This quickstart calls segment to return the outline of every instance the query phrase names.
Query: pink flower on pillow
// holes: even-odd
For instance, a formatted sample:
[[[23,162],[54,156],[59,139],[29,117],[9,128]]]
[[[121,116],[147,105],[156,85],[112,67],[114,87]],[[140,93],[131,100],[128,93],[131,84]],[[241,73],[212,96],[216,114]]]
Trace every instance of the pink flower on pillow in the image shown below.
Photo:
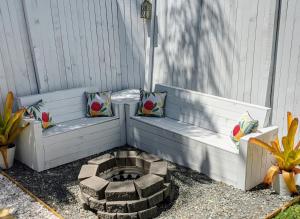
[[[49,122],[49,113],[45,112],[42,112],[42,121],[45,122]]]
[[[236,125],[233,130],[233,136],[235,136],[239,133],[240,129],[240,125]]]
[[[92,110],[97,112],[100,111],[103,105],[103,103],[101,104],[98,102],[94,102],[91,104],[91,108]]]
[[[144,104],[144,108],[148,110],[152,110],[154,108],[154,104],[151,100],[147,100]]]

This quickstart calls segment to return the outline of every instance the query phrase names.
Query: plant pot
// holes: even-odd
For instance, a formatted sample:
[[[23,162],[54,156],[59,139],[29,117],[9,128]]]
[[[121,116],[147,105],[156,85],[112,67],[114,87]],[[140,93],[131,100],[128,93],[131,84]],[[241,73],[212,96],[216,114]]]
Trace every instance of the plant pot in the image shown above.
[[[278,195],[286,196],[290,196],[291,194],[291,193],[288,188],[286,184],[282,175],[283,174],[279,174],[274,177],[273,186],[272,186],[276,193],[280,194]]]
[[[9,145],[6,150],[7,151],[6,154],[6,158],[7,162],[6,164],[5,160],[3,156],[3,153],[0,153],[0,168],[3,169],[8,169],[12,167],[13,165],[15,153],[15,148],[16,148],[14,144],[13,145]]]

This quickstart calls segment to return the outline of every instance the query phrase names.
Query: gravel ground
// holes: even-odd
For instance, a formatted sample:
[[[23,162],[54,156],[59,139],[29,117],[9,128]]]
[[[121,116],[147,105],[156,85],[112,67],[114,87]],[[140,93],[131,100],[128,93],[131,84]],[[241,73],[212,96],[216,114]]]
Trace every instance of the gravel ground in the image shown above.
[[[2,209],[6,208],[10,210],[10,213],[18,218],[27,218],[38,219],[42,218],[47,219],[56,219],[57,217],[55,216],[40,204],[34,200],[27,194],[5,177],[4,176],[0,174],[0,209]]]
[[[290,197],[285,197],[275,194],[270,190],[259,186],[251,191],[245,192],[219,182],[213,181],[204,175],[169,162],[169,167],[172,177],[174,193],[174,201],[160,204],[160,213],[159,218],[182,218],[186,219],[191,218],[262,218],[267,214],[279,207],[285,202],[291,199]],[[15,163],[14,167],[6,172],[19,181],[22,185],[59,212],[62,215],[66,218],[97,218],[91,211],[82,210],[78,196],[80,191],[79,188],[77,178],[81,165],[85,163],[94,156],[91,157],[79,160],[71,163],[38,173],[32,170],[18,162]]]

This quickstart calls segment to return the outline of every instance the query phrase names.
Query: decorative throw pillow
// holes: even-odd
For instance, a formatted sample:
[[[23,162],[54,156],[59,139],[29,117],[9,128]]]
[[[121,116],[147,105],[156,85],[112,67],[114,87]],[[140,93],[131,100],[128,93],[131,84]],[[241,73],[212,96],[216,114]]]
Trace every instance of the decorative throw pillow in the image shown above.
[[[164,110],[165,100],[167,93],[165,92],[147,92],[143,90],[141,90],[140,93],[140,100],[137,115],[142,116],[146,116],[163,117],[164,115]]]
[[[258,120],[254,120],[249,114],[248,112],[243,115],[242,116],[239,122],[234,128],[231,134],[231,138],[235,143],[238,147],[239,146],[239,142],[242,137],[255,131],[256,131],[257,128],[259,123]]]
[[[113,116],[112,110],[111,107],[111,92],[100,92],[90,93],[86,92],[87,102],[87,117],[92,117],[105,116],[109,116],[107,117]]]
[[[47,129],[51,127],[55,126],[55,125],[52,120],[52,117],[47,109],[43,100],[41,100],[27,107],[26,108],[25,116],[36,119],[36,120],[41,121],[41,123],[43,130]]]

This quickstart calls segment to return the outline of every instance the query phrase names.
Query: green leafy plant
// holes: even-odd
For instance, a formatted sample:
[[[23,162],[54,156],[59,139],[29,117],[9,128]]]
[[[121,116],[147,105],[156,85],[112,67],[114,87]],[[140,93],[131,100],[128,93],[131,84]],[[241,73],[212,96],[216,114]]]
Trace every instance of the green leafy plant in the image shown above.
[[[30,123],[26,123],[21,126],[21,122],[26,109],[21,109],[14,113],[12,112],[13,108],[14,96],[12,92],[9,92],[7,95],[4,109],[3,116],[0,112],[0,151],[1,153],[6,167],[8,167],[7,154],[7,150],[11,144],[13,144],[15,140],[18,136],[29,124]]]
[[[298,203],[296,204],[295,204],[291,206],[284,211],[278,214],[275,218],[276,219],[285,219],[289,218],[293,219],[294,217],[294,219],[299,218],[300,212],[300,204]]]
[[[271,153],[277,161],[276,164],[270,167],[264,179],[264,184],[271,185],[275,176],[281,173],[288,188],[291,193],[297,193],[297,190],[295,180],[295,174],[300,173],[300,169],[296,167],[300,164],[300,141],[294,146],[295,137],[298,126],[298,118],[293,118],[292,114],[289,111],[287,114],[287,125],[288,131],[287,136],[282,137],[282,147],[280,147],[278,136],[275,141],[271,141],[271,144],[268,144],[256,138],[250,138],[249,142],[259,146],[265,149]]]

